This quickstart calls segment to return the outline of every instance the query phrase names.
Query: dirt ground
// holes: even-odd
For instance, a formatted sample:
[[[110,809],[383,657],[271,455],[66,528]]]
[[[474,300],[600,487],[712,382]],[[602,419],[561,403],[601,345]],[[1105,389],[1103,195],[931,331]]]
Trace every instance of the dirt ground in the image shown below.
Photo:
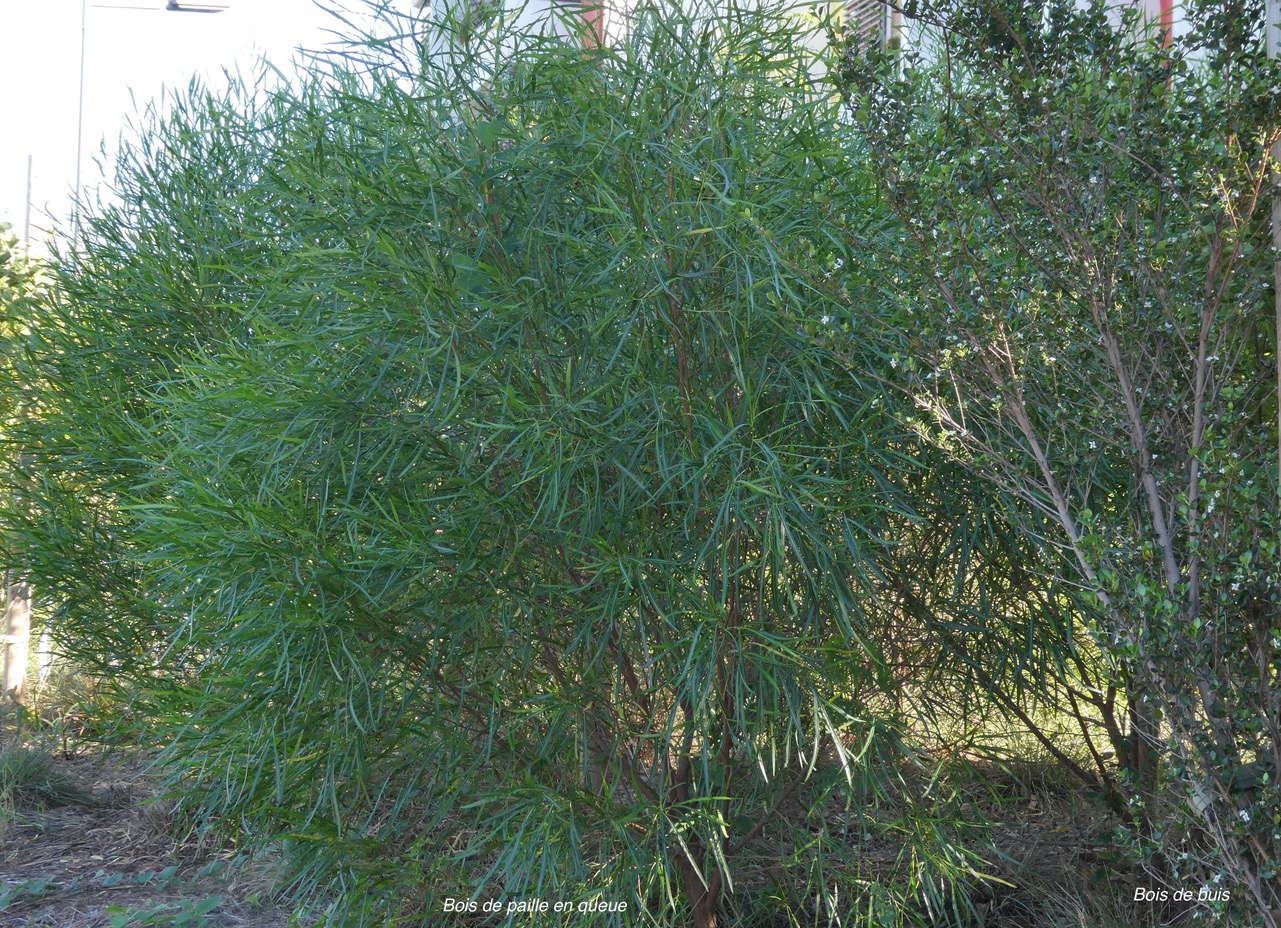
[[[201,837],[158,793],[157,783],[140,760],[97,754],[68,755],[58,752],[56,769],[84,789],[85,802],[15,808],[0,816],[0,928],[198,928],[310,928],[312,920],[290,920],[291,907],[274,897],[279,875],[270,860],[248,859],[235,848]],[[1122,910],[1133,889],[1126,877],[1113,873],[1103,885],[1092,885],[1089,874],[1100,869],[1103,846],[1097,832],[1104,820],[1097,810],[1078,806],[1053,793],[1012,787],[1007,795],[974,815],[992,822],[985,869],[992,879],[974,891],[972,901],[979,919],[992,928],[1039,928],[1047,924],[1102,924],[1093,905],[1049,919],[1045,900],[1063,896],[1064,883],[1072,883],[1119,916],[1107,924],[1134,924]],[[882,860],[888,872],[902,854],[900,844],[869,837],[860,848],[870,860]],[[996,775],[987,785],[999,791]]]
[[[139,762],[110,757],[63,757],[57,765],[92,793],[92,801],[53,807],[13,809],[0,837],[0,928],[141,928],[155,925],[181,928],[287,928],[291,909],[273,900],[270,862],[244,859],[234,848],[213,846],[174,818],[169,804],[156,797],[156,785]]]

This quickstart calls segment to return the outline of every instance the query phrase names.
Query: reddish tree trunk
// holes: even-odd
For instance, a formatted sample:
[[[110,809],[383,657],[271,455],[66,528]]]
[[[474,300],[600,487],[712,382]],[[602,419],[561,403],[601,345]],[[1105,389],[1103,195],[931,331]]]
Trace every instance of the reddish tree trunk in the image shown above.
[[[586,28],[584,39],[585,48],[599,48],[604,44],[605,10],[602,0],[589,0],[583,5],[582,18]]]
[[[678,857],[685,893],[691,904],[691,928],[718,928],[718,917],[717,912],[722,883],[720,873],[713,873],[708,877],[706,887],[695,867],[686,856],[683,849],[678,849]],[[691,845],[691,852],[697,853],[693,844]]]

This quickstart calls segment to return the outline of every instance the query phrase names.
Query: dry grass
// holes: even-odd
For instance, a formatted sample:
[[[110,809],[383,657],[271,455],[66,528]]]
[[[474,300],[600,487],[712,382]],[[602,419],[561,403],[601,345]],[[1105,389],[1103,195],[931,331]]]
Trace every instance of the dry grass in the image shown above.
[[[290,925],[289,907],[272,903],[279,876],[270,861],[246,859],[233,845],[215,843],[175,812],[174,803],[157,798],[157,787],[142,761],[98,754],[78,756],[44,747],[37,782],[59,783],[59,791],[11,791],[7,830],[0,840],[0,928],[139,928],[146,925],[221,928],[285,928]],[[959,923],[944,911],[929,919],[926,905],[916,914],[939,928],[1153,928],[1161,921],[1129,905],[1135,878],[1116,871],[1107,860],[1107,816],[1048,758],[956,759],[945,761],[947,789],[967,798],[954,808],[956,837],[983,858],[978,869],[996,879],[976,878],[967,890],[969,915]],[[909,797],[925,795],[932,767],[903,768],[900,795],[889,794],[861,809],[863,817],[849,836],[851,859],[869,881],[889,885],[903,880],[903,833],[898,824],[908,812]],[[770,827],[740,861],[741,898],[746,901],[768,884],[783,886],[793,875],[780,865],[778,849],[789,840],[785,829]],[[848,826],[849,809],[832,807],[828,826],[835,835]],[[808,810],[797,796],[782,812],[791,821],[805,820]],[[738,915],[758,926],[785,922],[754,919],[750,901]]]
[[[289,924],[288,909],[272,904],[273,876],[270,862],[244,859],[232,848],[213,844],[173,816],[171,804],[156,799],[156,788],[141,762],[110,758],[48,756],[60,781],[76,784],[87,801],[53,804],[18,795],[12,800],[10,818],[0,854],[0,928],[135,928],[146,925],[201,926],[208,928],[282,928]]]

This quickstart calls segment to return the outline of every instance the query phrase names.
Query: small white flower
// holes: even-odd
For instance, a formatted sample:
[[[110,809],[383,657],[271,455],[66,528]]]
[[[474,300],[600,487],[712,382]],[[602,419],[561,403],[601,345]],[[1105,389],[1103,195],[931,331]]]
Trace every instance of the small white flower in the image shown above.
[[[898,358],[891,358],[890,363],[891,367],[895,369],[899,366]]]
[[[830,324],[833,318],[829,315],[825,315],[821,317],[821,324],[825,325],[825,326]]]
[[[1249,823],[1251,819],[1248,811],[1244,809],[1238,810],[1238,815],[1244,823]],[[1215,880],[1216,883],[1220,882],[1221,877],[1217,874]]]
[[[1092,451],[1093,450],[1097,448],[1097,443],[1093,440],[1089,442],[1089,447]]]

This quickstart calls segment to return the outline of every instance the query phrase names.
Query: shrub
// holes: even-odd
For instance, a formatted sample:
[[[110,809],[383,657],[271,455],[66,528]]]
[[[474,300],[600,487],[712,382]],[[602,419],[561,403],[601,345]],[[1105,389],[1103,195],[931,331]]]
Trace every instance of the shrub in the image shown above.
[[[1264,59],[1261,4],[1228,0],[1188,4],[1186,33],[1167,42],[1139,27],[1137,8],[1116,20],[1104,4],[981,2],[920,5],[942,25],[936,66],[879,53],[850,55],[843,75],[886,197],[902,220],[889,248],[902,284],[898,297],[913,327],[881,331],[905,356],[895,386],[917,406],[917,429],[939,447],[1020,502],[1010,512],[1030,537],[1053,542],[1062,591],[1104,662],[1097,686],[1063,678],[1084,729],[1111,741],[1125,773],[1114,796],[1126,811],[1125,841],[1169,898],[1190,889],[1214,910],[1273,924],[1277,905],[1279,720],[1274,692],[1278,669],[1277,420],[1273,261],[1268,242],[1269,151],[1279,139],[1276,64]]]
[[[373,47],[362,63],[268,95],[242,85],[223,97],[197,92],[153,123],[122,161],[119,203],[88,221],[84,250],[63,258],[61,290],[26,342],[26,364],[40,373],[43,416],[19,437],[34,457],[16,553],[55,605],[66,646],[126,687],[207,821],[236,822],[256,840],[285,842],[298,888],[337,894],[332,921],[467,921],[466,904],[534,897],[572,902],[581,924],[669,923],[682,910],[700,928],[730,905],[771,904],[829,914],[863,891],[852,868],[838,873],[853,803],[881,789],[902,733],[899,718],[871,698],[894,684],[865,607],[891,518],[904,516],[895,433],[859,371],[815,338],[864,286],[833,229],[876,214],[877,203],[844,138],[835,101],[813,84],[812,59],[787,21],[745,10],[710,24],[665,8],[620,48],[591,53],[549,38],[515,42],[480,83],[463,42],[460,67],[395,68],[406,45]],[[947,829],[918,828],[912,885],[933,894],[936,874],[968,870]]]

